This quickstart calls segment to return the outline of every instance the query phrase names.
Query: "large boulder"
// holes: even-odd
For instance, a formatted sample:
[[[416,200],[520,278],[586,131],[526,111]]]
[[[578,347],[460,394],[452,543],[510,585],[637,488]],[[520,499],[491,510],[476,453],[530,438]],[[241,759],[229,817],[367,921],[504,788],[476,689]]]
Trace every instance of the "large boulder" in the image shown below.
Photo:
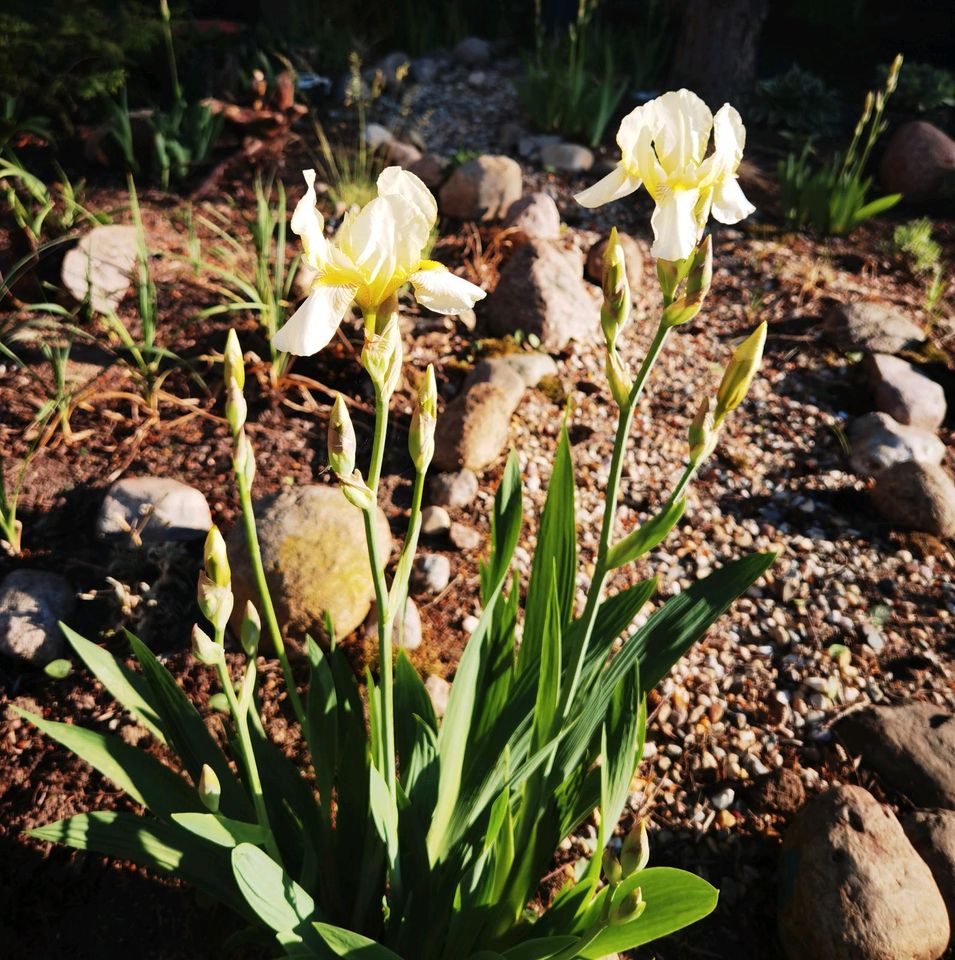
[[[525,242],[532,239],[549,240],[556,240],[560,238],[561,228],[561,220],[559,210],[555,202],[549,195],[542,192],[537,192],[526,195],[512,204],[507,213],[504,226],[514,231],[513,238],[516,242]]]
[[[902,825],[909,840],[928,866],[947,906],[952,933],[955,934],[955,810],[936,809],[913,811],[903,818]]]
[[[64,654],[66,644],[58,623],[70,616],[75,606],[75,593],[68,582],[57,573],[27,569],[13,570],[0,583],[0,654],[41,667]]]
[[[449,404],[437,421],[433,465],[435,470],[449,472],[464,469],[478,471],[498,458],[507,442],[510,419],[523,393],[523,383],[517,379],[520,391],[506,389],[497,384],[488,382],[476,383]]]
[[[439,195],[439,206],[443,214],[463,220],[493,221],[503,218],[514,203],[521,198],[522,190],[522,172],[519,164],[510,157],[499,155],[484,155],[468,161],[456,168],[441,188]]]
[[[135,477],[120,479],[110,487],[101,506],[97,521],[97,534],[101,537],[129,537],[146,542],[187,541],[204,537],[212,525],[211,511],[204,495],[198,489],[171,478],[161,477]]]
[[[912,847],[894,814],[859,786],[841,786],[806,804],[784,838],[778,925],[784,950],[789,960],[937,960],[947,949],[950,931],[945,904],[928,867]]]
[[[885,519],[895,526],[923,531],[941,538],[955,536],[955,484],[941,465],[910,460],[894,464],[879,472],[871,492],[873,503]]]
[[[599,300],[592,296],[582,275],[583,265],[581,257],[553,242],[531,241],[518,248],[503,267],[497,287],[485,302],[485,315],[491,330],[499,335],[509,335],[521,330],[525,334],[535,334],[547,350],[559,353],[571,339],[584,340],[592,336],[599,327]]]
[[[873,395],[876,407],[891,416],[900,423],[935,431],[943,422],[946,412],[946,400],[943,386],[901,358],[882,353],[874,353],[863,361]]]
[[[924,330],[906,317],[893,305],[878,301],[858,301],[850,303],[838,303],[831,308],[823,323],[823,331],[830,343],[838,349],[847,352],[858,352],[894,354],[908,348],[915,347],[927,339]]]
[[[862,765],[878,774],[884,783],[908,797],[919,806],[955,809],[955,715],[929,703],[909,702],[898,706],[872,705],[845,715],[834,728],[849,753],[861,757]]]
[[[295,486],[267,497],[255,505],[256,522],[266,578],[280,623],[291,641],[301,642],[306,635],[324,636],[323,620],[326,613],[330,614],[337,637],[347,636],[366,619],[375,593],[367,552],[362,512],[347,500],[338,486]],[[238,626],[246,601],[259,605],[259,596],[248,556],[243,528],[238,524],[227,539],[235,597],[234,626]],[[377,528],[380,557],[386,562],[391,550],[391,535],[386,516],[377,509]]]
[[[915,427],[907,426],[899,423],[886,413],[874,412],[855,419],[848,430],[851,447],[850,464],[855,472],[862,476],[872,476],[892,465],[907,461],[940,464],[945,454],[945,446],[934,433]]]
[[[65,256],[61,268],[61,279],[67,290],[80,302],[88,301],[95,312],[105,314],[114,312],[128,289],[133,268],[137,262],[138,248],[137,230],[134,226],[112,224],[96,226],[77,243]]]
[[[889,140],[880,163],[880,177],[883,184],[890,192],[903,194],[907,200],[918,202],[930,201],[938,198],[950,189],[955,175],[955,140],[927,121],[911,121],[900,126]]]

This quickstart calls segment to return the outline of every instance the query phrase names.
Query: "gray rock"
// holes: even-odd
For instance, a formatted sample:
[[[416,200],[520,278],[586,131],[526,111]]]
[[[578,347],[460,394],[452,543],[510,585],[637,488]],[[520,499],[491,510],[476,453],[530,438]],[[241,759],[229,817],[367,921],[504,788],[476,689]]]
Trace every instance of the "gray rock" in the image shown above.
[[[448,533],[451,528],[451,519],[446,509],[438,505],[431,505],[423,509],[421,515],[421,532],[423,536],[439,537]]]
[[[395,621],[394,634],[395,646],[408,650],[414,650],[421,646],[422,638],[422,626],[419,611],[413,599],[407,597],[404,617],[401,623]],[[377,609],[374,604],[365,622],[365,630],[366,640],[370,643],[375,643],[377,639],[378,624]]]
[[[440,70],[440,66],[437,60],[427,57],[417,58],[411,60],[409,73],[412,80],[417,83],[427,84],[432,82],[437,79]]]
[[[877,353],[867,357],[864,362],[877,409],[890,415],[900,423],[935,431],[943,422],[946,412],[946,402],[943,386],[926,376],[905,360],[887,354]]]
[[[328,611],[338,638],[348,635],[365,621],[375,594],[367,553],[362,512],[347,501],[339,487],[317,485],[292,487],[267,497],[255,505],[256,520],[266,577],[280,622],[292,641],[300,642],[306,634],[324,636],[323,618]],[[247,601],[260,602],[248,557],[245,537],[240,523],[236,525],[227,540],[235,598],[235,628]],[[385,562],[391,553],[390,527],[382,510],[377,510],[377,531],[380,555]]]
[[[380,124],[371,122],[366,125],[364,133],[364,138],[365,142],[371,150],[376,150],[383,149],[389,146],[395,139],[393,133],[386,127]]]
[[[623,248],[628,281],[632,289],[637,289],[641,284],[643,273],[643,256],[640,246],[628,233],[618,233],[618,239]],[[604,265],[603,261],[608,239],[604,237],[592,246],[588,253],[585,268],[585,274],[587,278],[598,285],[602,283]]]
[[[955,754],[955,715],[931,704],[913,701],[898,706],[872,705],[845,715],[834,728],[848,751],[861,758],[864,767],[877,773],[887,785],[907,796],[919,806],[955,809],[955,764],[951,761]]]
[[[834,305],[824,320],[823,331],[831,344],[844,352],[868,352],[894,354],[908,348],[916,347],[926,339],[926,334],[920,327],[908,319],[894,306],[877,300]]]
[[[877,473],[871,496],[877,509],[887,521],[895,526],[920,530],[942,538],[955,536],[955,484],[941,465],[905,460]]]
[[[450,684],[444,679],[436,675],[429,675],[425,681],[425,688],[431,700],[432,706],[438,719],[443,717],[448,705],[450,694]]]
[[[388,164],[398,166],[409,170],[417,163],[422,160],[422,153],[418,148],[410,144],[397,140],[392,140],[385,147],[385,154]]]
[[[421,554],[416,558],[413,568],[411,580],[412,588],[417,592],[437,594],[444,590],[450,581],[451,570],[449,557],[439,554]]]
[[[710,801],[715,810],[720,811],[727,810],[733,804],[735,797],[735,791],[729,786],[718,791],[712,796]]]
[[[433,474],[430,480],[430,497],[434,504],[455,509],[462,509],[470,505],[477,495],[479,488],[479,482],[475,473],[471,469]]]
[[[522,194],[522,172],[519,164],[509,156],[485,155],[468,161],[456,168],[440,190],[439,203],[442,214],[464,220],[492,221],[502,218]]]
[[[0,583],[0,654],[41,667],[64,654],[67,645],[57,623],[71,616],[75,606],[75,593],[66,579],[56,573],[27,569],[13,570]]]
[[[504,358],[493,358],[479,361],[472,369],[465,380],[462,392],[467,392],[475,385],[481,383],[490,383],[502,390],[509,398],[516,409],[525,392],[525,384],[523,376],[511,365],[506,362]]]
[[[536,386],[545,378],[558,376],[559,371],[555,360],[547,354],[536,352],[522,352],[518,353],[507,354],[499,358],[500,362],[504,363],[517,373],[521,378],[526,388],[532,388]]]
[[[562,139],[560,136],[551,134],[541,134],[537,135],[524,135],[519,137],[517,143],[518,152],[521,157],[527,159],[539,154],[545,147],[555,145],[561,143]]]
[[[491,383],[477,383],[450,403],[438,419],[435,435],[434,468],[439,471],[447,472],[462,469],[479,470],[496,460],[507,443],[510,419],[520,399]]]
[[[490,63],[491,55],[491,49],[488,41],[474,36],[470,36],[463,39],[454,47],[452,60],[472,68],[486,67]]]
[[[478,531],[464,524],[455,522],[451,526],[449,536],[451,542],[456,549],[464,551],[473,551],[478,549],[481,545],[483,539]]]
[[[907,837],[929,868],[947,906],[951,928],[955,933],[955,810],[936,809],[914,811],[903,818],[902,825]]]
[[[807,803],[784,837],[778,924],[785,955],[792,960],[938,960],[946,950],[950,931],[945,905],[929,869],[908,841],[895,815],[859,786],[841,786]]]
[[[922,202],[935,200],[950,192],[955,176],[955,141],[940,129],[925,121],[911,121],[898,127],[888,142],[880,164],[880,177],[887,190],[903,194],[908,201]]]
[[[204,495],[198,489],[171,478],[161,477],[122,478],[110,487],[102,504],[97,521],[97,534],[101,537],[128,537],[145,542],[187,541],[204,537],[212,525],[211,511]]]
[[[62,263],[61,274],[62,283],[77,301],[83,302],[89,299],[92,309],[98,313],[107,314],[115,311],[129,288],[132,272],[137,260],[137,230],[133,226],[113,224],[97,226],[82,238],[74,248],[68,251]]]
[[[432,192],[437,192],[442,184],[449,161],[444,157],[434,153],[426,153],[411,164],[407,169],[419,177]]]
[[[925,463],[938,464],[944,459],[945,447],[934,433],[899,423],[886,413],[870,413],[854,420],[849,431],[851,446],[850,464],[855,472],[862,476],[871,476],[894,464],[912,460]]]
[[[559,171],[575,173],[587,171],[593,166],[594,158],[592,151],[585,146],[562,142],[548,145],[541,148],[540,157],[543,166]]]
[[[559,211],[555,202],[549,195],[542,192],[534,192],[523,197],[510,206],[503,226],[514,231],[512,238],[516,241],[523,242],[530,239],[551,240],[559,240],[561,233],[561,220]]]
[[[496,289],[486,300],[485,313],[491,330],[498,335],[509,335],[521,330],[526,334],[536,334],[547,351],[560,352],[571,339],[583,340],[593,336],[599,325],[599,300],[591,294],[583,277],[581,259],[554,242],[530,241],[517,249],[504,266]]]

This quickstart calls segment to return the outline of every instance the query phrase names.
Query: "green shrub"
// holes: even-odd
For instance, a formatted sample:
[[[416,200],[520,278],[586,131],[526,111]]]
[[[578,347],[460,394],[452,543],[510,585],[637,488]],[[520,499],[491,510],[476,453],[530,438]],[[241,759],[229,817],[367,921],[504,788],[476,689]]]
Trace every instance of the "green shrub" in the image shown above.
[[[918,113],[931,113],[940,109],[955,106],[955,75],[952,71],[929,64],[919,63],[908,63],[899,81],[894,102],[895,108],[904,111]],[[881,77],[887,77],[890,69],[889,65],[881,65],[880,72]]]
[[[835,92],[818,76],[794,64],[789,70],[757,84],[750,113],[753,120],[789,139],[804,141],[831,135],[836,128],[840,117],[839,101]]]

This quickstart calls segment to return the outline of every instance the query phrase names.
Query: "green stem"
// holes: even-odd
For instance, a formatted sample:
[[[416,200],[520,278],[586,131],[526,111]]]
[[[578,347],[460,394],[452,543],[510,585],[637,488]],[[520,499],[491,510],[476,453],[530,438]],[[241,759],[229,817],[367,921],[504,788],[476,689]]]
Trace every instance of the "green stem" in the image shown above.
[[[605,507],[594,573],[590,586],[582,618],[584,625],[572,659],[573,671],[571,682],[563,706],[564,717],[572,704],[593,630],[608,572],[607,557],[610,547],[616,515],[619,487],[626,445],[631,429],[636,406],[652,369],[672,328],[668,325],[660,323],[631,389],[626,406],[620,408],[609,477],[605,494]]]
[[[257,822],[265,833],[265,845],[270,856],[281,864],[282,860],[274,837],[272,833],[248,726],[248,709],[250,700],[243,690],[243,705],[237,700],[227,664],[224,657],[216,664],[220,682],[228,702],[237,734],[239,747],[253,801]],[[224,630],[217,630],[215,640],[220,646],[224,644]],[[250,664],[243,687],[249,687],[249,676],[255,668]]]
[[[242,518],[252,570],[258,591],[266,624],[284,675],[292,708],[303,734],[308,734],[306,715],[296,687],[295,680],[284,644],[284,640],[271,598],[265,574],[252,505],[251,492],[246,478],[240,471],[236,471],[237,484],[241,508]]]
[[[393,687],[393,612],[390,605],[384,569],[377,537],[376,520],[377,497],[387,431],[388,405],[379,384],[375,383],[375,419],[372,452],[368,473],[367,485],[372,492],[371,505],[364,513],[365,532],[374,585],[377,612],[381,695],[381,741],[384,746],[386,767],[385,778],[391,796],[396,798],[396,762],[394,728]]]

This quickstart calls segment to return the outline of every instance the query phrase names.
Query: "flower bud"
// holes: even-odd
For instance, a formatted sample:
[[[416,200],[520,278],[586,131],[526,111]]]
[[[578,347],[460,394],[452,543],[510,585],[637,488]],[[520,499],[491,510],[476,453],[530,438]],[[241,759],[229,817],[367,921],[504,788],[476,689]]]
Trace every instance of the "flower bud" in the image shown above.
[[[632,385],[628,370],[613,346],[608,346],[605,364],[606,374],[612,395],[619,408],[625,408],[628,403]]]
[[[760,365],[767,332],[767,325],[764,321],[736,350],[725,372],[717,394],[717,402],[714,421],[718,427],[728,412],[732,411],[740,404],[747,394],[750,384]]]
[[[201,611],[208,621],[213,625],[218,633],[226,630],[234,605],[234,598],[230,585],[219,585],[202,571],[199,576],[197,592],[197,600]]]
[[[261,620],[257,610],[252,602],[248,601],[245,608],[240,628],[240,639],[241,645],[247,657],[251,658],[256,655],[261,633]]]
[[[669,327],[683,324],[694,318],[700,310],[712,282],[712,242],[709,234],[700,243],[686,263],[687,273],[682,295],[667,306],[663,312],[662,322]]]
[[[230,380],[226,388],[226,418],[232,431],[233,435],[237,435],[245,424],[247,417],[248,407],[242,390],[235,380]]]
[[[688,442],[690,450],[690,460],[695,463],[700,462],[708,457],[715,447],[718,436],[718,432],[715,427],[709,398],[704,398],[688,430]]]
[[[243,479],[247,486],[251,489],[256,470],[254,451],[252,445],[244,431],[240,431],[237,436],[235,442],[235,450],[233,456],[234,471]]]
[[[381,333],[366,332],[365,344],[362,351],[361,361],[376,387],[387,403],[398,384],[402,360],[402,345],[397,310],[388,319]]]
[[[228,586],[231,582],[231,574],[225,542],[217,527],[213,525],[209,530],[204,545],[204,560],[205,570],[210,579],[218,586]]]
[[[194,625],[191,640],[192,651],[197,660],[207,666],[214,666],[222,660],[224,655],[223,647],[212,639],[198,625]]]
[[[897,86],[901,68],[903,63],[903,56],[900,52],[894,59],[890,67],[886,82],[885,89],[887,95],[893,93]]]
[[[619,884],[623,878],[623,874],[620,862],[618,861],[609,848],[605,848],[602,858],[602,866],[604,875],[608,883],[613,886]]]
[[[215,771],[207,764],[203,764],[198,785],[198,791],[201,802],[214,815],[219,810],[221,794],[221,786]]]
[[[342,491],[348,501],[363,511],[371,510],[374,504],[374,497],[371,490],[364,481],[360,472],[356,469],[350,477],[341,477]]]
[[[327,433],[328,461],[334,473],[339,477],[350,476],[354,470],[357,445],[355,431],[342,395],[337,394],[330,414]]]
[[[638,918],[646,907],[646,902],[642,898],[642,889],[638,887],[622,896],[612,905],[609,918],[611,925],[619,925],[630,922]]]
[[[601,311],[601,326],[608,345],[612,346],[630,318],[632,304],[630,288],[627,277],[624,251],[615,226],[611,231],[604,254],[602,285],[604,299]]]
[[[235,330],[231,328],[228,332],[224,354],[223,378],[227,387],[234,382],[240,391],[245,387],[245,371],[242,351]]]
[[[640,820],[631,830],[623,842],[620,859],[623,875],[628,877],[644,869],[649,861],[650,850],[645,820]]]
[[[433,365],[429,364],[419,384],[417,402],[413,415],[409,436],[409,451],[418,473],[424,473],[430,464],[434,451],[434,439],[437,415],[437,389]]]

